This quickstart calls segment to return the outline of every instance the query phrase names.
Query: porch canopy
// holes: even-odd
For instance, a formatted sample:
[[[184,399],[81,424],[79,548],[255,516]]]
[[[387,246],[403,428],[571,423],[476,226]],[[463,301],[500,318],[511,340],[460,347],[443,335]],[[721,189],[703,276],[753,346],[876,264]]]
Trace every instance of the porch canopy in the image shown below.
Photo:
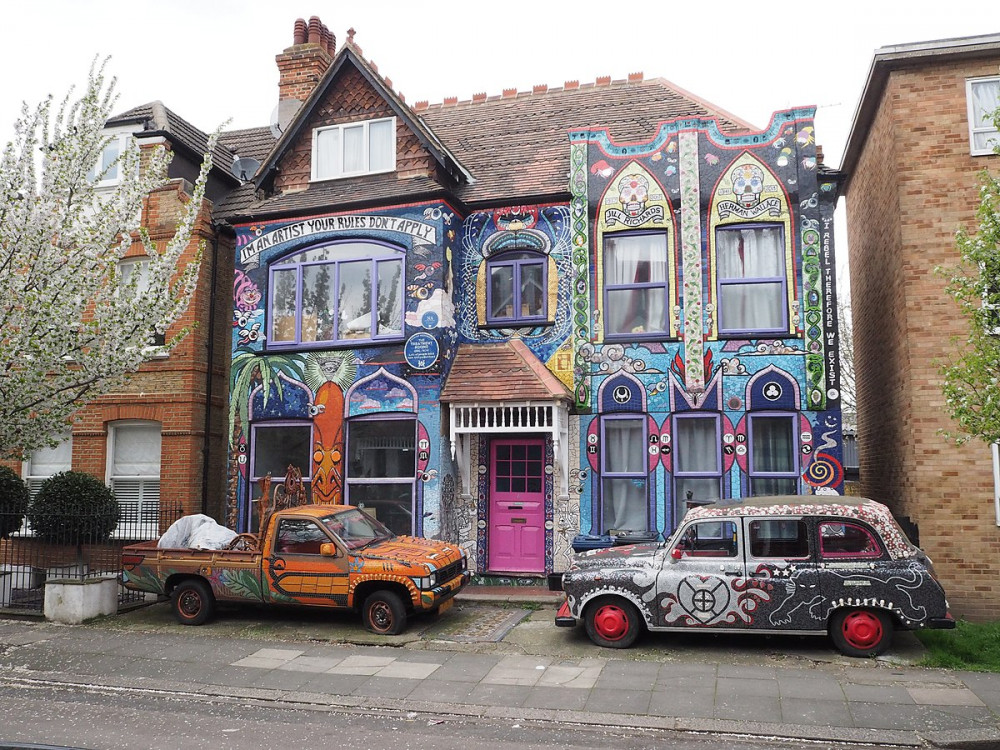
[[[460,345],[439,399],[450,407],[450,439],[452,455],[458,466],[462,492],[467,495],[472,493],[471,436],[488,433],[501,434],[543,433],[551,435],[553,446],[554,474],[560,479],[555,494],[565,494],[568,490],[568,411],[572,398],[571,392],[534,354],[519,338],[500,343]]]

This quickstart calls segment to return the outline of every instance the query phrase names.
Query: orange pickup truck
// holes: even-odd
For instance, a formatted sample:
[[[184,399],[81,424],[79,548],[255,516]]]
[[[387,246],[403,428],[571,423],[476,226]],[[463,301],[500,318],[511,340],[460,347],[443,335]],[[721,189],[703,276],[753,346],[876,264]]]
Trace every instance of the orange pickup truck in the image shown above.
[[[259,540],[249,534],[236,538],[245,549],[205,550],[185,548],[161,548],[153,541],[127,546],[122,550],[123,584],[129,589],[154,593],[170,598],[176,619],[182,624],[201,625],[213,615],[217,602],[329,607],[359,611],[367,628],[376,634],[397,634],[403,631],[410,613],[442,611],[451,605],[454,596],[470,580],[465,554],[454,544],[406,536],[396,536],[382,524],[354,506],[306,505],[274,512]]]

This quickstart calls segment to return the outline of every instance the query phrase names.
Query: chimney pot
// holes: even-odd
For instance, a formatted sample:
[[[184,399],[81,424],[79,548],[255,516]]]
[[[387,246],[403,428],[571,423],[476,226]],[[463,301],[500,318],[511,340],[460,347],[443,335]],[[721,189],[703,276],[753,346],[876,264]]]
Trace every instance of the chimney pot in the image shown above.
[[[308,43],[318,45],[321,43],[322,37],[322,28],[320,20],[317,16],[313,16],[309,19],[308,30]]]
[[[305,43],[307,36],[307,29],[305,19],[298,18],[294,23],[293,40],[293,45],[300,45]]]

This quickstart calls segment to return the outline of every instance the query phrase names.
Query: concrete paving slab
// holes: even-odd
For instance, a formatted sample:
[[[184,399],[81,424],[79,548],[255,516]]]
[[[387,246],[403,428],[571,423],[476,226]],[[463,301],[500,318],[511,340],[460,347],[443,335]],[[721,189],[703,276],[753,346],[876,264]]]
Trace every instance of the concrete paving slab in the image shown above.
[[[710,718],[714,717],[714,686],[679,686],[671,691],[657,690],[652,693],[648,709],[650,714],[660,716]]]
[[[718,698],[726,699],[730,697],[746,695],[761,697],[779,697],[779,688],[777,680],[772,679],[723,677],[720,674],[716,681],[716,694]]]
[[[792,724],[802,724],[822,726],[853,727],[854,722],[846,702],[838,702],[830,700],[803,698],[790,698],[782,697],[780,702],[781,708],[781,721]]]
[[[584,667],[561,665],[554,665],[546,668],[537,683],[537,688],[552,687],[559,687],[577,689],[590,689],[596,685],[601,674],[601,666]]]
[[[310,672],[325,672],[342,663],[343,658],[310,657],[308,656],[300,656],[288,661],[276,668],[284,670]]]
[[[440,668],[440,665],[432,663],[422,663],[398,660],[380,669],[376,676],[383,678],[390,678],[400,680],[423,680],[427,678]]]
[[[253,687],[286,691],[299,689],[311,678],[311,673],[306,672],[275,669],[258,671],[254,677],[247,684]]]
[[[877,703],[884,704],[912,705],[914,701],[905,687],[885,685],[870,685],[846,683],[843,688],[848,701],[869,704]]]
[[[463,703],[468,701],[471,693],[477,683],[448,680],[440,680],[436,675],[435,680],[419,686],[418,696],[421,701],[439,702],[444,704]]]
[[[374,676],[354,689],[351,694],[357,696],[367,696],[371,697],[404,699],[419,687],[419,683],[412,680],[402,680],[386,677]]]
[[[501,659],[481,681],[488,684],[505,685],[535,686],[552,659],[511,655]]]
[[[917,705],[958,706],[975,706],[984,707],[985,703],[972,691],[967,688],[915,688],[911,687],[906,689]]]
[[[489,706],[520,706],[527,697],[523,688],[515,685],[505,684],[493,684],[484,682],[477,685],[469,694],[469,701],[474,704]]]
[[[332,696],[342,696],[349,695],[358,687],[371,677],[367,675],[357,675],[335,674],[327,672],[322,674],[314,673],[307,673],[307,679],[298,689],[303,691],[320,692]]]
[[[754,665],[719,663],[717,673],[720,678],[723,677],[745,679],[761,679],[774,680],[776,671],[774,667],[765,667]]]
[[[578,711],[583,710],[589,698],[588,691],[569,687],[537,686],[530,689],[522,705],[526,707],[534,708]]]
[[[492,656],[483,656],[468,654],[454,654],[442,665],[435,675],[435,680],[446,680],[471,683],[477,683],[485,677],[500,661],[500,657]]]
[[[253,653],[252,656],[263,659],[278,659],[286,661],[290,660],[302,655],[304,652],[300,650],[262,648]]]
[[[735,695],[730,697],[716,697],[714,715],[715,719],[740,720],[749,720],[763,722],[782,722],[782,717],[779,698],[770,696]]]
[[[642,690],[609,689],[593,688],[590,693],[584,710],[608,713],[647,714],[651,699],[651,692]]]
[[[784,701],[786,698],[816,701],[827,701],[846,702],[847,699],[842,686],[836,679],[822,675],[817,675],[812,678],[798,677],[789,677],[779,674],[776,680],[779,691],[779,695]]]

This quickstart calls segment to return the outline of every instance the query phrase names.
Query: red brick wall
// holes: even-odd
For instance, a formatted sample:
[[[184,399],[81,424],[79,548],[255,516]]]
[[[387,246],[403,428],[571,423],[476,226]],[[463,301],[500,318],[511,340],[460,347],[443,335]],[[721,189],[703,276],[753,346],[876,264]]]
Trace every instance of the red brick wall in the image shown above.
[[[858,433],[863,495],[889,503],[897,514],[909,516],[919,525],[920,544],[933,558],[955,613],[969,619],[995,619],[1000,600],[1000,536],[993,504],[992,468],[989,447],[977,442],[959,449],[939,433],[953,426],[944,410],[937,360],[952,351],[951,337],[961,335],[966,325],[933,268],[956,263],[954,232],[959,226],[974,227],[979,170],[1000,168],[1000,157],[970,157],[965,86],[967,77],[996,74],[1000,55],[991,61],[925,65],[891,73],[849,187],[847,198],[851,288],[858,395]]]
[[[200,214],[193,237],[185,251],[182,265],[192,260],[204,242],[198,285],[187,311],[167,333],[168,338],[185,326],[191,331],[169,356],[149,362],[117,391],[99,397],[78,413],[73,429],[73,469],[89,473],[104,481],[107,471],[109,423],[119,420],[149,420],[161,424],[161,528],[184,514],[202,512],[206,411],[211,411],[210,446],[208,457],[208,513],[221,520],[224,516],[228,379],[231,327],[232,242],[217,237],[211,223],[211,204],[206,201]],[[148,196],[142,221],[159,247],[163,246],[173,234],[179,212],[189,199],[184,181],[176,179]],[[215,306],[216,324],[213,331],[210,326],[213,270],[218,284]],[[209,369],[213,380],[211,406],[206,408]],[[127,254],[139,255],[144,252],[137,242]],[[215,347],[209,362],[210,339]]]

